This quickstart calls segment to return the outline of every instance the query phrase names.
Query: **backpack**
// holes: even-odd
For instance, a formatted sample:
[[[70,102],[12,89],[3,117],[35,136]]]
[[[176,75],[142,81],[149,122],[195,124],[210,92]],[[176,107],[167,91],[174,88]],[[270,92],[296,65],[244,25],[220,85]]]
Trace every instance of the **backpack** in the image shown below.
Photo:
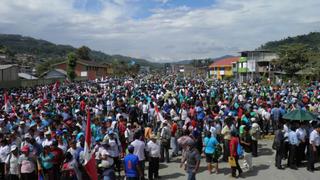
[[[222,154],[222,146],[219,144],[217,144],[215,148],[214,155],[215,159],[217,159],[218,160]]]
[[[239,157],[243,157],[244,153],[243,148],[240,144],[241,143],[238,143],[237,150],[237,154]]]

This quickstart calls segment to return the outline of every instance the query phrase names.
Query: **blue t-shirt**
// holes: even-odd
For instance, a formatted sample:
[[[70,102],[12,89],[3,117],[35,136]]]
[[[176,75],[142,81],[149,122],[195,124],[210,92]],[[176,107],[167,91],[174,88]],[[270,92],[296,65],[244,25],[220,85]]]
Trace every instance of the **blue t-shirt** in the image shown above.
[[[139,162],[138,156],[137,156],[133,154],[128,154],[124,159],[125,165],[125,169],[126,177],[138,177],[138,172],[137,168],[136,168]]]
[[[51,153],[50,153],[46,156],[45,157],[42,153],[40,156],[41,163],[43,168],[45,169],[49,169],[53,167],[53,165],[52,161],[54,157],[55,156]]]
[[[205,137],[204,140],[205,150],[204,150],[206,154],[213,154],[215,152],[215,148],[218,143],[219,142],[215,139],[217,138],[212,137],[208,138],[209,137]]]

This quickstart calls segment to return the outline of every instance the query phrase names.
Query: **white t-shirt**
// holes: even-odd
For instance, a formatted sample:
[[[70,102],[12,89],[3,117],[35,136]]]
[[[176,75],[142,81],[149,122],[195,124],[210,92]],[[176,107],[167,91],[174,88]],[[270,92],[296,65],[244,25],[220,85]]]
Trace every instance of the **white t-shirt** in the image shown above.
[[[150,140],[147,144],[147,151],[148,151],[150,156],[153,157],[160,157],[160,147],[158,143],[154,143],[154,142]]]
[[[141,161],[145,160],[145,153],[144,155],[145,147],[145,143],[142,141],[135,139],[137,140],[134,140],[131,144],[133,147],[134,145],[134,154],[138,156],[140,162]]]
[[[5,162],[8,166],[9,164],[10,169],[9,170],[9,174],[18,175],[19,171],[19,168],[18,157],[14,156],[16,155],[11,154],[9,155],[8,156]]]
[[[68,152],[73,156],[73,159],[76,159],[77,155],[77,150],[70,147],[67,151]]]
[[[300,141],[305,141],[306,134],[306,130],[302,128],[298,128],[296,131],[298,138],[299,141],[302,142]]]
[[[117,144],[117,140],[115,139],[109,139],[108,142],[110,146],[108,149],[108,153],[109,152],[111,157],[118,157],[119,155],[119,145],[121,144]]]
[[[320,145],[320,138],[319,133],[315,130],[313,130],[310,134],[310,144],[313,144],[313,141],[317,147],[318,146]]]
[[[188,113],[186,109],[181,109],[180,112],[181,116],[181,120],[185,121],[187,119],[188,115]]]
[[[216,128],[213,126],[211,126],[209,131],[211,132],[211,137],[215,137],[216,139],[217,132]]]
[[[42,143],[42,147],[49,146],[51,146],[53,141],[51,140],[45,139]]]
[[[8,154],[10,153],[10,149],[8,145],[4,146],[1,146],[0,149],[0,162],[4,163],[7,158]]]
[[[148,114],[148,104],[143,104],[142,106],[142,110],[143,114]]]

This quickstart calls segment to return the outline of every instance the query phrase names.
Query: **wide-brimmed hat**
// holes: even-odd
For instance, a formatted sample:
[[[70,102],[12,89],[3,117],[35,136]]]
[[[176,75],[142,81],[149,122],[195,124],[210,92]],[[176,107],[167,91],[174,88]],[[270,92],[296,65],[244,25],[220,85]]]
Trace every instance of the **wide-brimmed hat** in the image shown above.
[[[12,152],[16,150],[17,148],[17,146],[16,145],[12,145],[10,148],[10,152]]]

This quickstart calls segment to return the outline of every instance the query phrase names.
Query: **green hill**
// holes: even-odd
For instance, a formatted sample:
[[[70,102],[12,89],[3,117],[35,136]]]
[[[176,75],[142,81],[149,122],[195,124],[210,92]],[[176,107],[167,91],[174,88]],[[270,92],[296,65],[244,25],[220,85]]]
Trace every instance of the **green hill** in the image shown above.
[[[260,50],[270,50],[277,51],[282,47],[280,46],[285,46],[297,44],[302,44],[306,46],[310,50],[314,52],[320,52],[320,32],[312,32],[310,33],[305,35],[301,35],[293,37],[288,37],[284,39],[277,41],[271,41],[266,43],[258,48]]]
[[[52,43],[47,41],[19,35],[4,34],[0,34],[0,47],[3,46],[7,48],[10,52],[16,55],[25,54],[31,55],[35,58],[32,58],[34,65],[35,65],[41,62],[54,61],[60,61],[64,60],[69,52],[73,52],[77,49],[69,45],[60,45]],[[141,66],[150,66],[154,68],[160,67],[158,63],[150,62],[144,59],[135,58],[119,55],[109,55],[99,51],[91,50],[90,55],[91,59],[95,61],[101,61],[111,63],[114,61],[129,63],[132,61],[134,61]]]

